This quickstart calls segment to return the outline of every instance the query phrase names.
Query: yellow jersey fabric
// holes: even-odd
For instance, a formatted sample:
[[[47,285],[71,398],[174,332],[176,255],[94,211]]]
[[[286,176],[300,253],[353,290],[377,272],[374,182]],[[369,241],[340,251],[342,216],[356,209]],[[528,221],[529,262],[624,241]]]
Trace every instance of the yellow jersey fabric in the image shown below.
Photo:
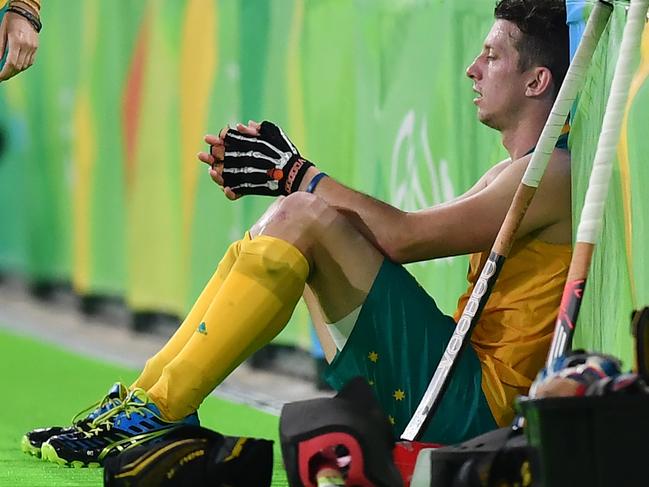
[[[0,9],[4,7],[7,3],[8,0],[0,0]]]
[[[513,404],[516,395],[526,394],[538,371],[543,367],[549,348],[572,253],[572,246],[547,243],[528,236],[517,240],[504,264],[491,295],[471,336],[471,342],[481,364],[482,372],[482,388],[494,418],[500,427],[511,423],[514,415]],[[454,318],[458,321],[489,254],[487,251],[471,255],[468,276],[470,286],[460,298]]]

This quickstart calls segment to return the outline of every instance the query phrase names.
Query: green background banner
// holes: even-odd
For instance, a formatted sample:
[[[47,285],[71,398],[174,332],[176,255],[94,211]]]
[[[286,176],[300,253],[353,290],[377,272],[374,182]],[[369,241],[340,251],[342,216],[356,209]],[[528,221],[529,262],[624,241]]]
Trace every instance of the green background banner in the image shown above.
[[[132,1],[67,0],[65,11],[46,1],[43,12],[44,26],[37,64],[18,78],[0,85],[0,122],[7,143],[0,159],[0,270],[23,274],[33,281],[70,281],[81,295],[122,296],[133,310],[184,314],[212,273],[228,243],[241,236],[271,201],[253,196],[233,203],[226,200],[194,155],[205,147],[201,137],[235,121],[270,119],[280,123],[305,155],[338,180],[409,211],[448,201],[466,191],[488,167],[506,157],[496,133],[477,123],[470,82],[464,73],[492,23],[493,0],[357,0],[346,2],[331,0],[152,0]],[[649,88],[649,34],[644,34],[645,56],[636,76],[607,211],[603,242],[598,248],[577,336],[578,345],[611,351],[628,359],[631,353],[628,318],[631,308],[649,304],[648,259],[644,250],[649,233],[649,199],[643,196],[647,175]],[[572,135],[575,221],[580,212],[625,18],[622,7],[616,11],[595,58],[575,114]],[[451,314],[466,283],[467,258],[455,257],[409,267],[445,311]],[[310,340],[307,311],[301,305],[279,341],[307,347]],[[591,2],[572,2],[581,20]]]

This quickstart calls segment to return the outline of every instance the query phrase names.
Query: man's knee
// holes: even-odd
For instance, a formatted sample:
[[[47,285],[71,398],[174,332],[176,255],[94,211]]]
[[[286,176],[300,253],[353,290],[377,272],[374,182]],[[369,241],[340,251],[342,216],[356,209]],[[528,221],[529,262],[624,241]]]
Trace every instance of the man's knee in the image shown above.
[[[278,210],[282,202],[287,196],[280,196],[272,202],[272,204],[268,207],[264,213],[250,229],[250,235],[254,237],[261,234],[266,225],[270,222],[273,216]]]
[[[275,224],[285,224],[296,227],[312,230],[316,229],[318,226],[327,225],[337,216],[337,212],[331,207],[321,198],[312,194],[304,192],[298,192],[290,195],[283,199],[278,208],[270,220]]]
[[[258,222],[259,235],[267,235],[282,239],[293,244],[309,259],[315,244],[320,241],[324,233],[329,232],[335,220],[340,217],[335,209],[331,207],[322,199],[309,193],[301,192],[289,195],[278,204],[275,211],[263,222]]]

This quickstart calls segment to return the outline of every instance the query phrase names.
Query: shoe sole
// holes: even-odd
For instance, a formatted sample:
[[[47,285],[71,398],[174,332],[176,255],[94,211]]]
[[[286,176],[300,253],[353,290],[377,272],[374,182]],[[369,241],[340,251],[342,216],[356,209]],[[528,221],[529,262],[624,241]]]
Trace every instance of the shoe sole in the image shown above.
[[[21,438],[21,450],[25,453],[31,456],[41,459],[42,455],[41,448],[33,446],[29,440],[26,435]]]
[[[89,462],[87,463],[80,460],[68,461],[64,459],[59,457],[55,450],[53,446],[48,443],[44,443],[41,448],[42,458],[47,461],[55,464],[60,466],[74,468],[99,468],[100,464],[97,462]]]

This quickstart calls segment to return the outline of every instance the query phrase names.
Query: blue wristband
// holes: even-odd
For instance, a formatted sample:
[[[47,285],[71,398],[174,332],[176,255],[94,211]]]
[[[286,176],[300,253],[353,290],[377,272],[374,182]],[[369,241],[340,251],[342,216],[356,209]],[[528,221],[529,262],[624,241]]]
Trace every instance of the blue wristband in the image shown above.
[[[324,172],[320,172],[312,178],[312,179],[309,183],[306,189],[306,192],[311,193],[313,193],[316,187],[322,178],[329,176]]]

